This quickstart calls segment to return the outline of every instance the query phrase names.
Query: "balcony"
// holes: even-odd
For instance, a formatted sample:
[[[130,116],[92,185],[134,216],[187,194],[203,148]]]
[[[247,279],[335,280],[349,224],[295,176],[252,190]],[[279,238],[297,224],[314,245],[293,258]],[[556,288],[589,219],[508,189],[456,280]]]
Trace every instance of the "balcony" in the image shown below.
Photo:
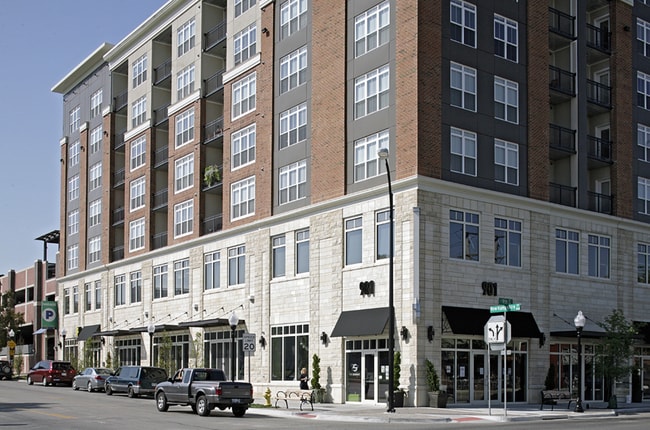
[[[121,129],[123,130],[117,131],[114,135],[114,150],[117,151],[123,152],[124,151],[120,151],[124,148],[125,144],[125,141],[124,137],[126,130],[127,129]]]
[[[204,51],[209,52],[216,55],[222,56],[225,54],[226,30],[226,21],[224,20],[209,30],[204,35]],[[213,51],[217,51],[219,47],[222,48],[224,52],[210,52]]]
[[[159,149],[154,152],[153,157],[153,164],[154,168],[159,168],[167,165],[168,163],[168,147],[166,146],[164,147]]]
[[[203,143],[208,144],[214,141],[223,137],[223,131],[224,117],[222,116],[210,122],[204,126],[204,136]]]
[[[551,151],[550,152],[551,159],[557,159],[566,157],[568,155],[576,153],[576,146],[575,142],[576,130],[567,128],[554,124],[549,124],[549,143]]]
[[[170,105],[170,103],[167,104],[159,107],[153,110],[153,116],[154,126],[158,127],[165,123],[167,123],[169,118],[168,115],[168,108]]]
[[[113,186],[116,188],[123,186],[125,182],[125,169],[123,168],[114,172],[113,177]]]
[[[223,103],[223,74],[226,70],[224,69],[219,70],[211,76],[204,80],[204,85],[205,97],[217,102]]]
[[[112,249],[112,261],[116,261],[124,259],[124,246],[117,246]]]
[[[566,206],[575,207],[576,203],[576,188],[555,183],[549,183],[549,190],[550,202],[560,204]]]
[[[613,214],[613,197],[608,195],[588,191],[588,209],[595,212],[607,214]]]
[[[165,189],[158,191],[152,195],[152,209],[155,211],[161,210],[166,208],[168,204],[168,190],[166,187]]]
[[[116,95],[113,99],[113,110],[114,112],[118,112],[127,107],[128,103],[128,90],[126,90]]]
[[[156,234],[152,236],[151,243],[152,249],[158,249],[167,246],[167,239],[168,235],[167,232],[162,232]]]
[[[586,87],[587,91],[587,100],[589,103],[589,114],[595,114],[605,112],[612,109],[611,100],[611,87],[607,85],[591,80],[587,79],[587,83]]]
[[[154,86],[163,86],[166,88],[170,88],[170,84],[172,71],[172,62],[171,58],[154,68],[154,82],[153,80]]]
[[[589,135],[587,136],[588,150],[588,156],[590,160],[589,165],[590,168],[601,167],[612,164],[612,142],[604,139]]]
[[[222,230],[222,218],[223,218],[222,214],[217,214],[219,215],[215,215],[207,217],[202,221],[202,233],[207,234]]]
[[[611,33],[603,29],[587,23],[586,28],[586,41],[587,47],[598,52],[589,52],[588,62],[598,61],[608,57],[611,53]]]
[[[565,46],[568,46],[570,42],[576,39],[575,32],[575,17],[554,8],[549,8],[549,41],[550,49],[555,50]]]
[[[562,69],[555,66],[549,66],[549,87],[551,91],[551,103],[557,103],[566,101],[576,96],[575,85],[575,78],[576,74]]]
[[[119,225],[124,223],[125,216],[125,212],[124,207],[119,207],[113,210],[113,218],[112,225],[115,226]]]

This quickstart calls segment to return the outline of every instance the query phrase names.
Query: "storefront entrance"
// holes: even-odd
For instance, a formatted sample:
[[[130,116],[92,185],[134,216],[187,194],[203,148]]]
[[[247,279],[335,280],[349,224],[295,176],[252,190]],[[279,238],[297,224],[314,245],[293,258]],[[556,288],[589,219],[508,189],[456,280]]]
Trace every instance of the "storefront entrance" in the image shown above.
[[[389,367],[387,339],[368,339],[364,340],[346,340],[346,402],[365,402],[377,404],[386,402],[386,392],[388,388]]]

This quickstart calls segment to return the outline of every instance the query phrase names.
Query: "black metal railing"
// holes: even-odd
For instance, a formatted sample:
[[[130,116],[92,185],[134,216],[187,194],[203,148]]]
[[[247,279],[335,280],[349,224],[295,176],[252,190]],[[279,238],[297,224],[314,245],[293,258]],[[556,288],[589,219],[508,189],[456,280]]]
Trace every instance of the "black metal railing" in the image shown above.
[[[561,204],[567,206],[575,207],[576,197],[576,188],[555,183],[549,183],[550,199],[551,202]]]
[[[550,146],[554,148],[559,149],[566,151],[575,152],[575,140],[576,130],[571,129],[567,128],[554,124],[549,124],[549,142]]]
[[[125,218],[125,211],[124,207],[119,207],[113,210],[113,217],[112,224],[115,226],[123,223]]]
[[[168,235],[167,232],[162,232],[156,234],[152,236],[151,243],[152,249],[158,249],[167,246],[167,239]]]
[[[172,62],[171,58],[154,68],[154,85],[158,85],[170,77],[172,72]]]
[[[549,66],[549,87],[554,90],[573,96],[576,94],[575,89],[575,78],[576,74],[562,69],[555,66]]]
[[[113,102],[114,108],[114,112],[118,112],[124,108],[128,105],[128,90],[124,90],[124,91],[116,95],[115,96]]]
[[[591,80],[587,79],[587,101],[607,108],[611,108],[611,87],[607,85]]]
[[[112,261],[116,261],[124,259],[124,246],[117,246],[112,249]]]
[[[588,149],[588,156],[595,159],[608,163],[610,163],[612,159],[612,145],[611,141],[605,140],[601,138],[595,136],[587,135]]]
[[[114,172],[113,177],[113,183],[114,187],[117,187],[123,185],[125,181],[125,169],[123,168]]]
[[[222,116],[210,122],[204,126],[204,143],[206,144],[214,140],[223,136],[224,117]]]
[[[222,42],[225,41],[227,35],[226,32],[226,21],[224,20],[206,32],[204,36],[205,43],[204,44],[205,50],[208,51]]]
[[[203,234],[206,234],[222,230],[222,218],[223,218],[222,214],[217,214],[219,215],[215,215],[207,217],[202,221]]]
[[[166,207],[168,204],[168,189],[166,188],[164,189],[159,191],[153,194],[152,199],[152,206],[153,210],[157,210]]]
[[[125,140],[124,138],[126,130],[127,129],[123,129],[116,132],[115,131],[114,138],[114,148],[115,150],[119,150],[123,148],[125,144]]]
[[[587,46],[597,49],[604,52],[609,53],[611,48],[611,33],[593,25],[587,23],[586,28],[586,40]]]
[[[153,112],[154,126],[158,126],[168,120],[168,109],[170,105],[169,103],[161,107],[156,108]]]
[[[204,83],[204,89],[206,97],[211,95],[223,89],[223,74],[225,71],[225,69],[221,69],[211,76],[206,79]]]
[[[553,8],[549,8],[549,30],[569,38],[575,38],[575,17]]]
[[[608,214],[613,214],[613,197],[608,195],[588,191],[587,195],[588,197],[588,209],[596,212]]]
[[[164,165],[168,163],[168,147],[166,146],[155,151],[154,154],[153,158],[154,168],[156,168]]]

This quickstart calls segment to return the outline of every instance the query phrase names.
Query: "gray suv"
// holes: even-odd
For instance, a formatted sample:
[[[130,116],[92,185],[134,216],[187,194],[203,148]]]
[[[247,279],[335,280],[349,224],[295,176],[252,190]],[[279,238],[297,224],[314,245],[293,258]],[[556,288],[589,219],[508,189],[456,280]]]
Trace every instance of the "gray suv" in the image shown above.
[[[122,366],[117,370],[113,376],[110,376],[106,379],[104,388],[107,395],[111,395],[118,392],[127,393],[128,397],[137,397],[141,395],[153,395],[155,387],[159,382],[166,381],[168,376],[165,370],[157,367],[139,366]]]

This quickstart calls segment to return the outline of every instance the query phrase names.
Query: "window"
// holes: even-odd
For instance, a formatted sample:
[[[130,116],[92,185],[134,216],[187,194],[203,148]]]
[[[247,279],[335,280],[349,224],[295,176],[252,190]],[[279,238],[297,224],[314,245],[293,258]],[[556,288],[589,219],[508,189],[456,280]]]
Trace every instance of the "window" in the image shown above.
[[[188,155],[176,160],[175,163],[175,193],[185,190],[193,186],[194,174],[194,153],[187,154]]]
[[[146,150],[146,137],[142,136],[131,143],[130,158],[130,167],[131,171],[132,171],[144,165],[145,164]]]
[[[254,214],[255,208],[255,177],[251,177],[232,184],[231,187],[231,216],[232,220]]]
[[[95,309],[98,310],[102,308],[102,293],[101,282],[102,281],[98,280],[94,282],[95,298]]]
[[[603,278],[610,278],[610,238],[608,237],[595,235],[588,235],[588,272],[589,276]]]
[[[187,22],[178,28],[177,32],[178,58],[184,54],[194,47],[195,43],[195,36],[196,28],[195,19],[192,19]]]
[[[91,95],[90,104],[90,117],[91,119],[101,115],[102,106],[103,98],[103,91],[104,90],[100,89]]]
[[[306,194],[306,178],[307,174],[306,169],[306,160],[302,160],[279,169],[279,205],[305,198]]]
[[[255,110],[256,100],[256,74],[254,73],[233,84],[232,89],[232,119],[238,118],[254,110]]]
[[[376,260],[384,259],[390,257],[390,210],[386,210],[375,213],[376,229]]]
[[[512,185],[518,185],[518,145],[513,143],[495,139],[495,150],[494,154],[495,170],[495,180],[498,182],[503,182]]]
[[[132,87],[135,88],[147,80],[147,56],[143,54],[143,56],[136,60],[134,62],[132,66]]]
[[[175,205],[174,210],[174,236],[178,237],[182,236],[193,233],[193,200],[189,200],[182,203]]]
[[[153,295],[154,299],[163,298],[168,296],[168,267],[165,263],[165,265],[161,265],[153,267]]]
[[[88,227],[93,227],[100,224],[102,221],[102,199],[92,200],[88,206]]]
[[[517,267],[521,267],[521,235],[522,227],[520,221],[499,218],[495,218],[494,226],[495,230],[494,246],[495,264]]]
[[[479,261],[479,215],[474,213],[460,211],[454,210],[450,210],[450,236],[449,240],[450,248],[450,258],[467,260],[472,261]]]
[[[307,66],[307,47],[302,47],[280,59],[280,94],[283,94],[305,83],[306,82]]]
[[[141,124],[145,123],[146,117],[146,96],[144,96],[132,103],[132,127],[134,128]]]
[[[70,289],[68,288],[64,288],[64,304],[63,302],[64,310],[64,314],[70,314]]]
[[[101,259],[101,236],[96,236],[89,239],[88,248],[88,260],[89,264],[99,262]]]
[[[73,289],[73,313],[78,313],[79,311],[79,290],[78,286],[74,286]]]
[[[78,250],[78,244],[76,244],[68,246],[67,252],[68,256],[67,261],[67,269],[70,270],[78,268],[79,261]]]
[[[556,272],[560,273],[577,274],[579,273],[579,232],[562,229],[556,229]]]
[[[243,13],[256,4],[256,0],[236,0],[234,1],[235,11],[235,17],[239,16]]]
[[[495,117],[502,120],[513,123],[518,123],[518,83],[497,77],[494,77],[494,99]]]
[[[74,133],[76,131],[80,128],[81,123],[80,112],[80,106],[76,106],[70,111],[69,116],[69,128],[70,134]]]
[[[302,105],[295,106],[280,114],[280,125],[279,148],[280,150],[305,140],[307,135],[307,110],[306,103],[300,104]]]
[[[650,75],[644,73],[640,71],[637,71],[637,103],[639,107],[646,109],[650,109]]]
[[[90,154],[94,154],[101,150],[102,137],[103,133],[103,126],[101,125],[91,130],[90,137]]]
[[[145,206],[146,177],[143,176],[130,182],[130,211],[133,211]]]
[[[304,229],[296,232],[296,272],[297,274],[309,272],[309,236],[310,232],[309,229]]]
[[[271,379],[282,381],[297,381],[301,368],[309,368],[309,324],[296,324],[298,325],[278,326],[271,328]]]
[[[359,57],[372,50],[389,42],[390,34],[390,5],[388,0],[378,5],[355,17],[355,57]]]
[[[256,54],[256,24],[251,24],[250,26],[234,35],[234,64],[237,65],[244,62]]]
[[[78,198],[79,198],[79,174],[75,175],[69,179],[68,192],[69,201],[72,201]]]
[[[69,147],[68,152],[68,167],[72,167],[78,165],[80,160],[79,156],[80,152],[80,142],[81,141],[77,140],[76,141],[72,143]]]
[[[370,114],[388,107],[389,103],[389,90],[390,86],[389,81],[389,66],[385,65],[355,79],[355,92],[354,96],[355,108],[355,119],[361,118]]]
[[[79,211],[80,210],[76,209],[68,213],[68,235],[71,236],[77,234],[79,231]]]
[[[650,127],[642,124],[638,124],[637,142],[640,148],[641,153],[639,159],[645,162],[650,162]]]
[[[287,37],[306,26],[308,1],[306,0],[288,0],[281,4],[280,9],[280,16],[281,38],[283,39]]]
[[[92,310],[92,298],[93,294],[92,285],[91,283],[85,283],[84,286],[84,311],[88,311]]]
[[[637,17],[637,52],[647,57],[650,57],[650,23],[647,22]]]
[[[249,126],[232,134],[231,138],[232,154],[231,156],[233,169],[249,164],[255,161],[256,143],[256,123]]]
[[[125,275],[117,275],[114,279],[114,296],[115,306],[123,305],[126,304],[126,280]]]
[[[272,277],[274,278],[281,277],[285,276],[286,270],[286,254],[285,239],[285,235],[282,235],[271,238],[272,244]]]
[[[476,70],[472,68],[456,63],[451,63],[450,82],[451,91],[450,92],[450,105],[473,111],[476,111]]]
[[[142,298],[142,275],[141,271],[138,271],[130,273],[130,304],[141,302]]]
[[[175,143],[176,149],[190,142],[194,139],[194,123],[195,115],[193,108],[179,115],[176,119],[176,124],[175,132],[176,134]]]
[[[175,262],[174,263],[174,285],[175,295],[188,294],[189,292],[189,266],[190,264],[189,259],[185,259]]]
[[[345,264],[348,265],[357,264],[362,262],[362,248],[363,244],[362,239],[362,218],[360,217],[345,220]]]
[[[190,95],[194,92],[195,84],[195,65],[191,64],[180,71],[177,75],[177,101],[179,101]]]
[[[476,176],[477,142],[477,138],[476,133],[451,127],[450,150],[450,171],[469,175]]]
[[[509,19],[501,16],[495,15],[494,18],[494,43],[495,55],[514,62],[518,62],[518,53],[517,49],[518,45],[518,22]]]
[[[639,243],[637,247],[637,282],[639,283],[650,284],[650,244]]]
[[[220,288],[220,252],[213,252],[204,255],[204,290],[216,289]]]
[[[642,177],[638,177],[638,190],[639,208],[639,212],[643,214],[650,215],[650,179]]]
[[[389,148],[389,135],[388,131],[383,131],[355,141],[354,148],[354,181],[357,182],[379,175],[384,169],[379,161],[378,154],[379,148]]]
[[[244,244],[239,246],[228,249],[228,285],[232,286],[245,283],[245,254],[246,250]]]
[[[145,220],[146,219],[143,218],[130,222],[129,231],[129,250],[133,251],[144,248],[145,236]]]
[[[90,167],[89,176],[89,190],[94,190],[100,188],[102,183],[102,161],[94,164]]]
[[[451,0],[450,11],[450,16],[451,40],[473,47],[476,47],[476,7],[469,3],[458,0]]]

